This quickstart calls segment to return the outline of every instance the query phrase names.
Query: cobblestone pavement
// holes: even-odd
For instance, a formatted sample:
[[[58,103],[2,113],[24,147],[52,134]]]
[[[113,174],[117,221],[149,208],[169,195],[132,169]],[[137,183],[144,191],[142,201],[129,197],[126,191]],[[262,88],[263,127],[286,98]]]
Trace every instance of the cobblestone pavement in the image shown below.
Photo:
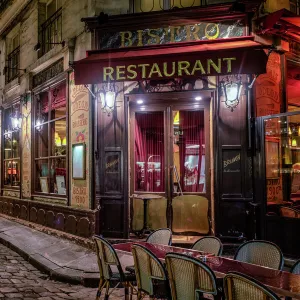
[[[0,244],[0,299],[18,299],[27,300],[34,299],[32,300],[76,299],[86,300],[87,299],[95,299],[96,293],[96,288],[87,288],[80,285],[72,285],[50,280],[47,274],[43,274],[16,253],[8,248]],[[122,289],[114,292],[109,300],[122,299]]]

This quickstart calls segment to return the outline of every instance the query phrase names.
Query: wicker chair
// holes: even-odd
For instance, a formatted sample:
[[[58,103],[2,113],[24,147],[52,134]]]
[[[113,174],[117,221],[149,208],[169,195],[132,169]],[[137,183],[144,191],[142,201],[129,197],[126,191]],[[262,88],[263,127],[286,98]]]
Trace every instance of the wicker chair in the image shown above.
[[[135,274],[124,272],[123,270],[116,252],[110,243],[104,239],[98,236],[94,236],[93,239],[95,243],[99,269],[100,275],[100,280],[96,298],[96,300],[100,299],[101,293],[104,287],[105,289],[106,287],[105,300],[109,299],[110,293],[109,291],[111,282],[114,281],[118,283],[111,292],[121,284],[125,287],[125,299],[128,299],[128,287],[131,291],[130,299],[132,295],[133,287],[134,287],[132,283],[136,281]],[[112,272],[111,266],[115,266],[119,272]]]
[[[195,300],[203,297],[203,294],[208,294],[213,295],[215,299],[221,299],[222,293],[218,291],[216,277],[212,270],[205,264],[198,260],[189,256],[181,254],[168,253],[165,258],[168,272],[170,285],[171,289],[172,300]]]
[[[168,228],[161,228],[154,231],[147,237],[146,242],[154,244],[171,245],[172,241],[172,231]]]
[[[204,237],[197,240],[192,247],[193,250],[196,250],[211,253],[217,256],[221,256],[222,255],[223,247],[222,243],[217,237],[209,236],[208,237]]]
[[[224,278],[224,288],[225,296],[226,300],[279,300],[280,298],[270,290],[266,287],[254,279],[245,275],[236,272],[232,272],[227,274]]]
[[[171,299],[168,279],[166,271],[163,265],[157,257],[150,251],[146,248],[140,245],[134,244],[132,247],[132,252],[135,266],[138,291],[138,295],[137,299],[143,299],[145,295],[149,295],[150,299],[155,298]]]
[[[295,274],[300,275],[300,260],[299,260],[292,266],[291,271],[291,273]],[[293,300],[291,299],[293,298],[289,297],[284,298],[287,300]]]
[[[279,247],[273,243],[267,241],[257,240],[252,240],[254,241],[249,241],[242,244],[238,249],[235,255],[234,259],[240,261],[244,262],[263,266],[275,269],[280,270],[282,269],[284,260],[283,259],[283,255]]]
[[[280,206],[280,213],[282,217],[293,218],[300,218],[300,211],[294,208],[282,206],[281,208]]]

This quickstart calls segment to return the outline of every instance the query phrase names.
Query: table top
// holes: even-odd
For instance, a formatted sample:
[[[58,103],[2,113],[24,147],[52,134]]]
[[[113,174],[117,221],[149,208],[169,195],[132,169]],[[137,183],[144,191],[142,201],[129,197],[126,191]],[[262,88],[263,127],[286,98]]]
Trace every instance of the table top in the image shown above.
[[[217,277],[223,277],[228,273],[233,271],[242,273],[252,277],[259,281],[270,288],[276,293],[285,296],[294,297],[292,298],[300,299],[300,275],[290,274],[292,273],[277,270],[260,266],[237,261],[227,258],[214,256],[211,254],[207,254],[197,251],[183,248],[168,246],[151,244],[143,242],[138,242],[134,243],[125,243],[113,245],[117,252],[130,253],[131,255],[131,248],[132,244],[140,244],[144,246],[154,253],[162,261],[167,253],[172,252],[186,254],[198,258],[204,255],[207,255],[207,259],[205,263],[214,271]]]

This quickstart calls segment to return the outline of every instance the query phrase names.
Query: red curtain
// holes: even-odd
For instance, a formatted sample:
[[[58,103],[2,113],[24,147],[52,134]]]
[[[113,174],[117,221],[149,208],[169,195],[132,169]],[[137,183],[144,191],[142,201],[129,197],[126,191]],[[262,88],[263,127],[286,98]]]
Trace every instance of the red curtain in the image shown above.
[[[183,192],[203,192],[204,185],[199,183],[200,179],[201,171],[201,166],[203,151],[203,145],[205,144],[204,137],[204,111],[179,111],[179,128],[181,133],[179,141],[180,173],[180,181],[181,187]]]
[[[139,191],[158,192],[164,191],[164,184],[165,180],[164,169],[164,116],[163,112],[153,112],[149,113],[136,113],[135,124],[135,190]]]

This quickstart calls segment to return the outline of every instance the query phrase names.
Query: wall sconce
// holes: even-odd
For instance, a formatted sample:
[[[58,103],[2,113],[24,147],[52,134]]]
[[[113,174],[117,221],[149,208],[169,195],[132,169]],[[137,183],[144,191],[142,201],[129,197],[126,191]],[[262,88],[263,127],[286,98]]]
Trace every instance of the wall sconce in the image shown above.
[[[239,105],[241,92],[242,88],[242,83],[241,78],[240,76],[232,75],[234,76],[229,76],[225,78],[220,82],[221,94],[225,98],[224,102],[227,108],[228,108],[233,112],[235,108]]]
[[[22,126],[22,116],[17,110],[12,116],[11,114],[10,120],[11,118],[12,130],[15,131],[20,130]]]
[[[37,120],[36,118],[36,123],[35,127],[37,131],[41,132],[42,130],[42,125],[44,122],[43,118],[40,116],[38,116]]]
[[[116,100],[118,92],[117,86],[113,83],[109,83],[105,84],[101,84],[99,89],[97,90],[96,91],[96,96],[101,102],[101,107],[104,112],[109,116],[115,110],[116,104]]]

